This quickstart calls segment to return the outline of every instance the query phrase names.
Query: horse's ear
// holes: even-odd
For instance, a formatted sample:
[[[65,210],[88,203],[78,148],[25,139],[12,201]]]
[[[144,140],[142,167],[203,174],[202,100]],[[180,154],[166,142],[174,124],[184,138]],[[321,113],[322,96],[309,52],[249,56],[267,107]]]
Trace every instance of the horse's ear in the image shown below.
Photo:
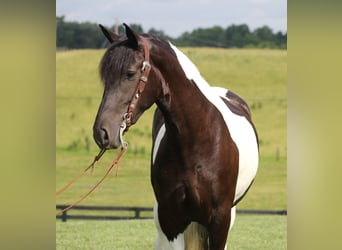
[[[120,40],[120,36],[109,30],[105,27],[103,25],[99,24],[99,26],[101,29],[103,33],[106,37],[110,43],[112,43],[116,41]]]
[[[133,47],[137,49],[138,47],[139,35],[132,30],[126,23],[123,23],[123,24],[125,27],[126,35],[128,39],[128,40],[131,44]]]

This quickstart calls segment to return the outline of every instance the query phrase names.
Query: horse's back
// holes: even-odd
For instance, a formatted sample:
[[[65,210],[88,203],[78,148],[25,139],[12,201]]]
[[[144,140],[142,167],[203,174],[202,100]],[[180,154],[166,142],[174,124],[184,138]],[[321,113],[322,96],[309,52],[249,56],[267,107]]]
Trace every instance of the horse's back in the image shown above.
[[[234,203],[236,204],[241,200],[248,190],[254,180],[258,166],[259,155],[257,134],[253,123],[250,110],[247,104],[243,99],[233,92],[223,88],[217,87],[212,87],[212,89],[222,100],[225,104],[225,109],[220,110],[221,114],[225,117],[226,124],[230,134],[236,145],[239,151],[239,171]]]

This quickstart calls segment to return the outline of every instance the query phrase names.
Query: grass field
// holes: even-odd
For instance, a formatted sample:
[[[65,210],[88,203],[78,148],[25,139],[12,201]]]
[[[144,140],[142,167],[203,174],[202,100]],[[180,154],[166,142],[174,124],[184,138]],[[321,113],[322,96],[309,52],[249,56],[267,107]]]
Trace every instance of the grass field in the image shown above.
[[[135,220],[131,221],[69,221],[65,223],[58,221],[56,224],[56,231],[58,236],[56,242],[56,249],[60,250],[73,249],[102,249],[129,250],[134,249],[145,250],[149,250],[153,249],[155,239],[156,231],[153,220]],[[243,249],[254,250],[283,250],[287,249],[286,238],[286,217],[270,215],[271,216],[257,215],[240,215],[237,219],[229,236],[228,247],[229,250],[239,250]]]
[[[260,143],[260,161],[258,173],[255,182],[247,195],[239,205],[237,209],[286,209],[286,182],[287,146],[286,142],[287,84],[287,52],[282,50],[247,50],[196,48],[181,48],[198,67],[201,73],[212,86],[220,86],[225,87],[239,94],[245,99],[252,109],[252,115],[258,132]],[[92,127],[102,93],[102,87],[98,74],[98,65],[104,50],[78,50],[78,51],[56,52],[56,189],[60,188],[89,165],[98,151],[97,147],[92,138]],[[153,108],[146,112],[135,126],[124,137],[129,143],[129,149],[120,162],[119,176],[112,175],[91,195],[82,204],[86,205],[139,206],[153,206],[154,201],[153,194],[149,178],[149,166],[151,138],[151,125]],[[56,203],[63,204],[72,202],[82,195],[98,180],[117,153],[113,151],[106,153],[96,167],[93,173],[86,176],[66,192],[56,199]],[[63,230],[72,230],[72,225],[83,227],[88,223],[96,228],[107,224],[121,222],[74,222],[70,221],[62,225],[57,221],[57,241],[61,242]],[[275,237],[285,237],[286,225],[284,221],[284,226],[269,234],[263,241],[269,241]],[[233,249],[286,249],[282,239],[281,247],[262,248],[235,248],[235,243]],[[257,231],[257,227],[248,228],[248,222],[252,223],[260,217],[249,219],[243,216],[238,216],[246,219],[246,228]],[[82,233],[80,237],[91,240],[96,237]],[[278,219],[285,220],[286,217],[272,217],[276,225]],[[261,228],[268,227],[266,223]],[[114,249],[129,249],[124,247]],[[147,236],[154,238],[154,234]]]

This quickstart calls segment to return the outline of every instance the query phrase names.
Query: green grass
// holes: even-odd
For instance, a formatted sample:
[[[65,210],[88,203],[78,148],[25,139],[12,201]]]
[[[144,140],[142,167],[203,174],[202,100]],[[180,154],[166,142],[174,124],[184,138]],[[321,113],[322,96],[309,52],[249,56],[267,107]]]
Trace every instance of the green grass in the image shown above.
[[[58,221],[56,224],[56,231],[57,235],[56,242],[56,249],[62,250],[67,249],[111,249],[122,250],[127,249],[152,250],[156,235],[156,230],[152,220],[126,221],[71,221],[65,223]],[[238,215],[233,228],[229,235],[228,246],[228,250],[242,250],[246,249],[251,250],[276,250],[287,249],[286,240],[286,216],[262,215]]]

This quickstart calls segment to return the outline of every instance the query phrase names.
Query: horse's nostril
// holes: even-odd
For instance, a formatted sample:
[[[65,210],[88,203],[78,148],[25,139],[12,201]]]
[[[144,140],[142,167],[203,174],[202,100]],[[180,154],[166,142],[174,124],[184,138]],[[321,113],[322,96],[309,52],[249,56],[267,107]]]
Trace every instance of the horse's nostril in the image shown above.
[[[109,133],[107,129],[103,127],[98,127],[94,126],[94,131],[93,129],[94,134],[94,138],[96,143],[97,143],[100,148],[106,148],[108,146],[109,142]]]
[[[103,128],[101,128],[101,132],[99,133],[101,133],[101,137],[102,143],[103,145],[107,145],[109,140],[109,137],[107,129]]]

